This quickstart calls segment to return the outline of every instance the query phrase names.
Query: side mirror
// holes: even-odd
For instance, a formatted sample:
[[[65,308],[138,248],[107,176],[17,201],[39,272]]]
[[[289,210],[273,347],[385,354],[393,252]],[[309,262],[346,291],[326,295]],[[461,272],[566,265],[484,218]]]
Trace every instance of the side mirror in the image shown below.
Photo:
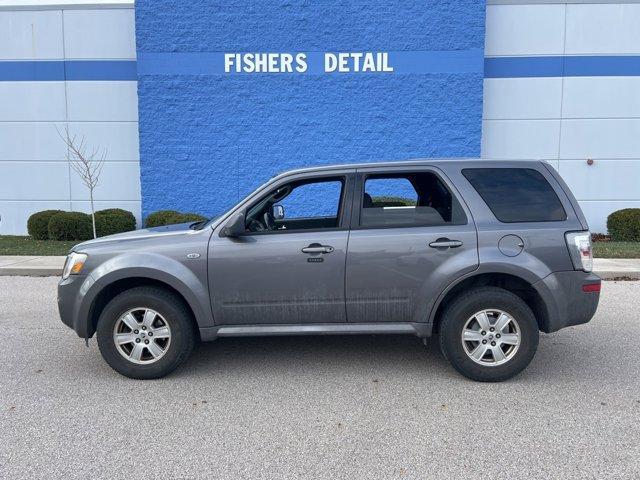
[[[244,213],[239,213],[234,217],[230,220],[227,223],[220,232],[219,237],[229,237],[234,238],[239,236],[245,233],[245,217]]]
[[[272,215],[275,220],[283,220],[285,216],[285,212],[283,206],[279,204],[274,204],[272,207]]]

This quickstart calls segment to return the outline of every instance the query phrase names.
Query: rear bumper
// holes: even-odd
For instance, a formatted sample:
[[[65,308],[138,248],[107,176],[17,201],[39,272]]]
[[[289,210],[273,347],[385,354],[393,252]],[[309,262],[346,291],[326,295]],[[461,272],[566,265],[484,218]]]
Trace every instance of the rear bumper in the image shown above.
[[[599,287],[601,280],[596,274],[579,271],[565,271],[552,273],[533,285],[543,299],[546,308],[547,314],[543,320],[542,331],[549,333],[570,326],[587,323],[592,319],[597,309],[600,295]],[[586,285],[591,287],[582,288]]]

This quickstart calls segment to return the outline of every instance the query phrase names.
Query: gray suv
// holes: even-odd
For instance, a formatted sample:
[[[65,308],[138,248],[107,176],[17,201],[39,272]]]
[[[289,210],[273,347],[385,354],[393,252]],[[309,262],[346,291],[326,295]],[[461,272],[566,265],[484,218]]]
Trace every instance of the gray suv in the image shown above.
[[[584,215],[566,184],[548,164],[534,161],[422,160],[405,162],[328,166],[295,170],[278,175],[221,216],[207,222],[169,226],[109,236],[79,244],[69,254],[57,292],[61,320],[86,340],[96,334],[100,351],[108,364],[124,376],[146,380],[165,376],[187,359],[197,340],[210,341],[223,336],[338,334],[412,334],[423,339],[437,333],[442,353],[459,373],[478,381],[501,381],[516,375],[530,363],[537,348],[539,334],[590,321],[597,308],[601,280],[593,274],[590,236]]]

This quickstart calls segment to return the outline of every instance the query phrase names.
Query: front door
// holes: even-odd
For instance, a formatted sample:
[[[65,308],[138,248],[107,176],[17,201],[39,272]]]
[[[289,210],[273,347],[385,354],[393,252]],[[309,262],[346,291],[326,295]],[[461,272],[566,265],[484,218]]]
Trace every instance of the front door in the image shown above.
[[[470,214],[453,187],[440,171],[434,167],[418,167],[411,169],[391,167],[383,169],[359,169],[353,205],[354,211],[347,258],[346,289],[347,316],[349,322],[424,322],[439,293],[457,277],[478,267],[478,259],[476,229]]]
[[[334,323],[346,321],[345,306],[345,264],[348,236],[348,220],[354,178],[352,171],[341,171],[328,174],[316,174],[312,177],[299,175],[275,183],[273,187],[240,210],[245,213],[245,234],[235,238],[220,237],[218,228],[210,238],[208,268],[211,300],[216,324],[246,325],[267,324]]]

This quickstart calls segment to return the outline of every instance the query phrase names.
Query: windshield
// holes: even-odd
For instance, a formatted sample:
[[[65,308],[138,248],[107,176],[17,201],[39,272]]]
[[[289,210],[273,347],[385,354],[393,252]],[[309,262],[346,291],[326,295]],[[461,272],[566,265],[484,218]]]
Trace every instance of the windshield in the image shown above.
[[[250,193],[244,197],[241,201],[238,202],[232,207],[220,215],[215,216],[210,219],[197,228],[199,230],[209,226],[222,216],[226,215],[226,213],[236,208],[237,205],[243,203],[259,191],[268,185],[275,177],[272,178],[260,185]]]

